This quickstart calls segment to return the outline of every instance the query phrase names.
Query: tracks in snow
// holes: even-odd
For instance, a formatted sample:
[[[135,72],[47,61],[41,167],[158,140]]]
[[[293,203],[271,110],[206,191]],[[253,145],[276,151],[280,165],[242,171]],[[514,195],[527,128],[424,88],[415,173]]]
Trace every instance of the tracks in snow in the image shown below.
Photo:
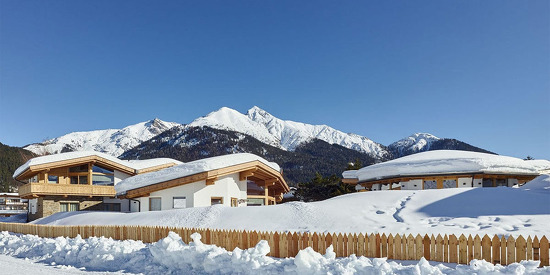
[[[401,200],[393,215],[394,219],[398,222],[399,222],[403,223],[404,221],[399,215],[400,212],[404,209],[406,204],[412,197],[415,193],[415,192],[413,193],[407,197]]]

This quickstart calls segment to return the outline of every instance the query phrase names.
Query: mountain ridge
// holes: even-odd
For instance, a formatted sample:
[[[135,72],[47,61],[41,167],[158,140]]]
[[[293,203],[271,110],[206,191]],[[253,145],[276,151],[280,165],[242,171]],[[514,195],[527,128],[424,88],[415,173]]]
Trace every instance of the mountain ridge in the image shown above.
[[[366,137],[351,133],[345,133],[326,125],[315,125],[289,120],[282,120],[255,105],[244,114],[227,107],[223,107],[204,116],[197,118],[187,125],[174,122],[166,122],[157,118],[125,127],[121,129],[112,129],[74,132],[40,143],[36,143],[25,146],[24,148],[39,155],[82,150],[94,150],[110,154],[117,157],[151,139],[176,126],[185,128],[194,127],[207,127],[220,130],[232,131],[246,135],[268,145],[286,151],[292,152],[301,146],[319,140],[332,145],[338,145],[368,155],[372,158],[381,161],[428,150],[463,148],[461,149],[492,153],[485,150],[454,139],[440,138],[428,133],[417,133],[385,146]],[[185,146],[193,146],[193,143],[186,143]],[[201,141],[195,141],[196,145]]]

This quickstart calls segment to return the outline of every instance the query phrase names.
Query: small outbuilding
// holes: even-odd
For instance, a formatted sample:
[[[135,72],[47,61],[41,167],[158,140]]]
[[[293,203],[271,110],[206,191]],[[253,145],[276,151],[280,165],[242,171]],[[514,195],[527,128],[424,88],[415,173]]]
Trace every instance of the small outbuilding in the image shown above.
[[[214,205],[219,204],[234,207],[257,205],[272,205],[282,200],[283,194],[289,192],[289,188],[283,177],[281,169],[276,163],[270,162],[258,156],[247,153],[239,153],[203,159],[186,163],[154,172],[135,176],[125,179],[114,186],[118,197],[132,200],[131,212],[144,211],[153,211]]]
[[[524,160],[512,157],[467,151],[449,150],[437,150],[419,153],[365,167],[358,170],[350,170],[343,172],[343,182],[349,184],[356,185],[356,189],[361,191],[392,190],[413,190],[455,188],[486,187],[509,186],[520,185],[535,178],[545,171],[550,170],[550,160]]]

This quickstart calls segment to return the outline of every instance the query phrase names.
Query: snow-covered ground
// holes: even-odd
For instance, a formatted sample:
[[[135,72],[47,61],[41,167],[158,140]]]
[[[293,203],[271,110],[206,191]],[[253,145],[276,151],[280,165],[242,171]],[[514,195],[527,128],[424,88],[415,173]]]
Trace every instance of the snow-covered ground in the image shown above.
[[[94,212],[61,212],[34,222],[38,224],[69,225],[102,224],[161,225],[195,228],[238,229],[285,232],[290,231],[367,233],[434,234],[497,234],[518,236],[550,235],[550,175],[544,175],[520,188],[499,187],[495,188],[472,188],[408,191],[385,191],[354,193],[315,203],[291,202],[274,206],[233,208],[221,206],[202,207],[153,212],[129,213]]]
[[[351,194],[316,203],[290,203],[274,206],[233,208],[218,206],[167,211],[126,214],[122,213],[90,212],[61,213],[42,219],[37,223],[64,224],[151,224],[193,227],[227,228],[286,231],[423,233],[444,233],[548,235],[550,228],[550,175],[544,175],[520,188],[487,188],[411,191],[385,191]],[[352,256],[343,258],[336,258],[331,246],[323,255],[307,248],[299,252],[297,257],[280,259],[266,256],[270,249],[266,241],[261,241],[253,248],[242,250],[237,248],[233,251],[202,243],[198,234],[192,236],[193,242],[185,244],[175,232],[156,243],[150,244],[132,240],[120,241],[103,238],[60,238],[51,239],[34,236],[0,232],[0,274],[187,274],[440,274],[550,274],[550,267],[538,268],[539,262],[524,261],[506,266],[494,265],[481,260],[473,260],[467,265],[444,264],[425,261],[395,261]]]
[[[260,241],[255,247],[245,250],[237,248],[231,252],[213,245],[202,244],[199,234],[192,234],[193,242],[186,245],[176,233],[170,233],[168,237],[151,244],[145,244],[139,241],[119,241],[103,238],[61,238],[51,239],[28,235],[18,235],[5,232],[0,232],[0,252],[5,255],[26,259],[26,261],[0,256],[1,274],[83,274],[83,271],[102,272],[120,272],[117,274],[549,274],[550,267],[538,268],[539,263],[534,261],[524,261],[506,266],[494,265],[481,260],[472,260],[469,265],[446,265],[429,262],[423,259],[417,262],[400,263],[382,258],[372,259],[352,256],[343,258],[336,258],[331,246],[323,256],[309,248],[300,251],[296,257],[280,259],[265,256],[270,250],[266,241]]]

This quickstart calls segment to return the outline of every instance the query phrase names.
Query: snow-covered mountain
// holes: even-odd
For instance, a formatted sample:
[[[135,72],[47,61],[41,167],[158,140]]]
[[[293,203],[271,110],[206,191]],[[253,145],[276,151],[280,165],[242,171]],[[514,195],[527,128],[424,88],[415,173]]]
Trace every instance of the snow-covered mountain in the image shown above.
[[[274,116],[258,107],[255,106],[248,111],[246,115],[232,109],[224,107],[203,117],[197,119],[187,126],[206,126],[218,129],[235,131],[249,135],[267,144],[289,151],[295,150],[298,146],[317,138],[330,144],[336,144],[351,149],[365,153],[380,159],[387,158],[389,154],[385,147],[365,137],[354,134],[348,134],[337,130],[326,125],[314,125],[286,120],[282,120]]]
[[[171,122],[167,122],[157,119],[132,125],[121,129],[112,129],[81,132],[75,132],[40,143],[31,144],[23,148],[40,155],[57,153],[69,151],[94,150],[115,156],[119,156],[129,150],[175,126],[185,129],[196,127],[207,127],[220,130],[227,130],[247,135],[263,143],[286,151],[293,152],[299,147],[317,140],[323,141],[332,145],[337,145],[363,153],[379,161],[386,160],[428,150],[453,149],[488,152],[481,149],[454,139],[439,138],[427,133],[417,133],[393,143],[387,147],[373,141],[366,137],[355,134],[342,132],[326,125],[314,125],[277,118],[261,108],[254,106],[245,115],[230,108],[224,107],[205,116],[196,119],[187,125]],[[180,146],[192,147],[201,140],[194,140],[187,144],[180,144]],[[180,139],[172,142],[181,143]]]
[[[78,132],[70,133],[60,137],[44,141],[45,142],[31,144],[23,148],[39,155],[50,154],[71,151],[93,150],[106,153],[114,156],[118,156],[124,152],[161,133],[175,126],[181,124],[170,122],[166,122],[159,119],[154,119],[149,121],[143,122],[128,126],[122,129],[113,129]]]
[[[440,140],[442,139],[440,138],[428,133],[415,133],[415,134],[400,140],[389,145],[388,148],[397,151],[399,156],[404,155],[405,152],[418,152],[425,151],[429,150],[433,142]]]
[[[396,158],[421,152],[433,150],[459,150],[479,152],[489,153],[494,154],[494,153],[471,145],[455,139],[444,138],[440,138],[428,133],[415,133],[410,136],[393,143],[387,147],[393,158]]]

